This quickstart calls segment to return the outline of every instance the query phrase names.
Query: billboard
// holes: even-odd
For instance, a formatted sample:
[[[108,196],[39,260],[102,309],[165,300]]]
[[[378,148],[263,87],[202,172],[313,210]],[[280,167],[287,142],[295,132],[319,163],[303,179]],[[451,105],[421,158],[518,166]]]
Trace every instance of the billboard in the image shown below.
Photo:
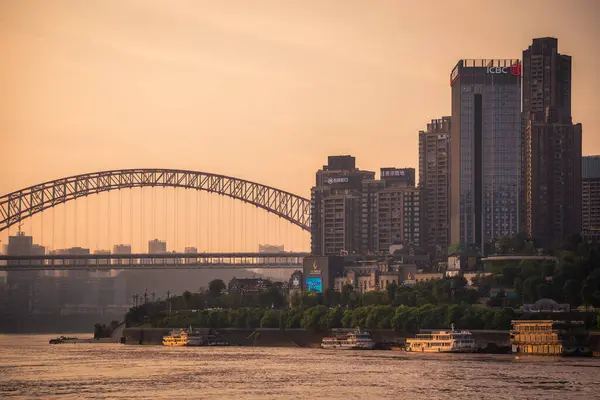
[[[307,291],[323,292],[322,291],[322,281],[320,277],[307,277],[306,279],[306,283]]]
[[[349,182],[349,178],[344,176],[340,177],[336,177],[330,176],[329,177],[325,179],[325,183],[329,185],[344,183],[348,183]]]

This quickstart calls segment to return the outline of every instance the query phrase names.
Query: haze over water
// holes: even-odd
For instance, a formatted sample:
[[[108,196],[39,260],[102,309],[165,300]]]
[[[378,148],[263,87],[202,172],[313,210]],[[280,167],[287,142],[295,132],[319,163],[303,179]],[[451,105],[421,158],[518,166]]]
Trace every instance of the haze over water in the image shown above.
[[[454,399],[458,398],[497,399],[598,399],[600,359],[581,359],[525,357],[516,360],[510,355],[409,354],[390,351],[329,351],[320,349],[243,347],[219,348],[168,348],[160,346],[130,346],[115,344],[48,345],[49,335],[0,335],[0,398],[120,398],[124,399],[253,398],[365,398]]]

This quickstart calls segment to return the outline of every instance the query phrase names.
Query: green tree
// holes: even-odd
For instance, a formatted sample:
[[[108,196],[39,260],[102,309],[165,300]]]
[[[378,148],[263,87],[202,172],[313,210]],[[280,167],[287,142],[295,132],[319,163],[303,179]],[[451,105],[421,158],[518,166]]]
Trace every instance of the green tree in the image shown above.
[[[185,309],[188,309],[191,301],[192,295],[188,290],[187,290],[183,292],[182,296],[184,304]]]
[[[538,294],[537,290],[538,286],[544,282],[539,276],[537,277],[530,277],[524,280],[522,286],[523,294],[525,298],[525,301],[530,302],[535,302],[538,298]]]
[[[271,310],[266,310],[268,311],[265,311],[262,318],[260,322],[260,327],[263,328],[279,328],[280,326],[280,316],[279,312]]]
[[[328,288],[326,289],[325,289],[323,294],[324,296],[324,305],[329,306],[335,306],[340,304],[341,300],[341,294],[337,291]]]
[[[322,327],[321,326],[321,320],[323,316],[327,314],[328,310],[325,306],[320,305],[315,307],[309,308],[304,311],[301,322],[302,327],[309,330],[316,331],[320,331]]]
[[[396,296],[395,297],[396,293],[398,287],[397,283],[393,282],[392,283],[387,285],[386,290],[385,288],[388,301],[388,304],[392,304],[395,300]]]
[[[550,296],[550,288],[548,284],[544,282],[538,284],[536,288],[537,296],[538,299],[551,297]]]
[[[342,326],[345,328],[354,328],[352,325],[354,311],[352,310],[345,310],[343,314],[342,321]]]
[[[349,303],[351,294],[354,292],[354,287],[351,285],[347,284],[342,287],[341,297],[340,300],[340,304],[343,306],[347,306]]]
[[[284,328],[289,329],[301,328],[301,321],[303,314],[303,310],[299,308],[291,309],[283,310],[283,316],[282,318],[284,322]]]
[[[286,304],[285,298],[280,291],[276,286],[270,286],[259,294],[259,302],[260,306],[266,308],[270,307],[279,308],[284,307]]]
[[[293,308],[297,308],[301,306],[302,302],[302,297],[298,292],[294,292],[291,297],[290,302],[290,306]]]
[[[352,327],[364,329],[366,326],[366,321],[368,317],[371,310],[371,307],[359,307],[354,310],[352,323]]]
[[[387,329],[391,328],[392,324],[392,319],[395,313],[395,309],[388,305],[380,305],[375,307],[371,307],[369,313],[365,322],[366,327],[369,329]]]
[[[215,279],[211,281],[210,280],[208,290],[211,297],[216,298],[220,296],[221,296],[222,292],[225,290],[226,286],[223,280],[219,279]]]
[[[588,276],[582,283],[581,293],[583,304],[592,306],[596,307],[600,307],[600,270],[596,269],[593,273]]]
[[[329,310],[329,312],[322,317],[323,319],[320,324],[323,329],[327,329],[340,328],[342,327],[342,321],[344,314],[342,310],[338,307]]]
[[[387,303],[387,297],[384,292],[376,291],[368,291],[362,295],[361,302],[363,306],[367,306],[382,305]]]

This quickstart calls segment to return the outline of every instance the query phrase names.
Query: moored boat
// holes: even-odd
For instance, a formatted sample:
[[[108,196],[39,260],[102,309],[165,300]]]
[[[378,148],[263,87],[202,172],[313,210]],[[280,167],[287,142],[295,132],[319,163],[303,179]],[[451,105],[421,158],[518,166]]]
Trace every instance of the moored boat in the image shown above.
[[[227,346],[230,344],[221,339],[216,335],[210,332],[210,330],[195,330],[191,329],[176,329],[171,331],[169,335],[163,336],[162,343],[165,346],[177,346],[175,347],[184,346]]]
[[[585,357],[594,356],[589,344],[591,336],[589,331],[585,327],[584,321],[537,320],[514,320],[512,323],[513,327],[510,333],[512,352],[530,355],[567,356],[576,356]]]
[[[88,339],[82,339],[74,337],[71,337],[61,336],[59,337],[54,339],[50,339],[48,344],[67,344],[88,343],[93,343],[97,341],[98,340],[90,338]]]
[[[418,334],[413,338],[406,338],[406,351],[412,352],[459,353],[466,353],[475,352],[477,349],[471,332],[467,330],[455,330],[453,324],[450,331],[435,331],[428,334]]]
[[[368,332],[359,330],[351,332],[336,332],[334,336],[326,337],[323,338],[321,344],[321,348],[326,349],[356,350],[371,350],[375,348],[375,343]]]

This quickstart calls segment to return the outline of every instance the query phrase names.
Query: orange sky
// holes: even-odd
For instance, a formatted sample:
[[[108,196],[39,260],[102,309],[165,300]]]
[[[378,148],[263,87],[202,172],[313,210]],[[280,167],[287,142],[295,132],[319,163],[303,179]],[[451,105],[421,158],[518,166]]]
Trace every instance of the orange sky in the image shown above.
[[[345,1],[128,1],[60,1],[30,2],[14,0],[0,2],[0,149],[0,194],[55,178],[99,170],[144,167],[178,168],[221,173],[264,183],[308,197],[315,173],[331,153],[356,155],[359,168],[378,170],[380,166],[417,167],[417,134],[430,119],[450,114],[449,73],[460,58],[519,58],[533,37],[552,36],[559,38],[559,51],[573,56],[573,120],[583,124],[584,154],[600,154],[599,73],[600,1]]]

